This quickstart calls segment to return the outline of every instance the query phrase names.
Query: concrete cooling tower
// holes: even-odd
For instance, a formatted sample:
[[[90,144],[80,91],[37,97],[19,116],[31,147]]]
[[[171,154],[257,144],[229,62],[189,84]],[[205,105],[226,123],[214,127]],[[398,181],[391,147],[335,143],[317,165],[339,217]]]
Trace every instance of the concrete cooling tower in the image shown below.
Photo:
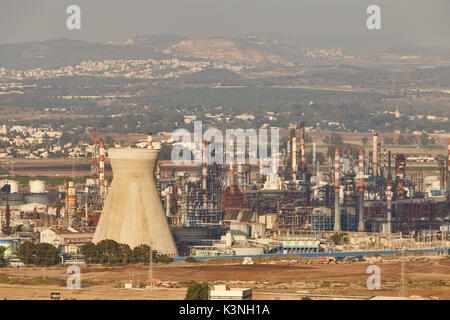
[[[166,219],[154,179],[154,172],[159,152],[155,149],[123,148],[119,149],[112,149],[108,151],[113,171],[113,179],[93,239],[94,244],[106,239],[110,239],[127,244],[132,248],[141,244],[146,244],[161,253],[173,256],[178,255],[176,247]]]

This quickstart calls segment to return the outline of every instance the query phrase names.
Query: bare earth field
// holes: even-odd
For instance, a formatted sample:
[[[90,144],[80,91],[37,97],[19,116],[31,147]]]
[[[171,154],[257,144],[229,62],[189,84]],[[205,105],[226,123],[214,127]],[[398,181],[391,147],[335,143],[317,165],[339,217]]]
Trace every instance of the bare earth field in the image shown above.
[[[147,284],[149,277],[149,266],[135,265],[118,267],[88,266],[81,267],[82,289],[67,289],[64,284],[68,276],[65,267],[59,266],[43,268],[27,267],[18,269],[10,268],[0,268],[0,298],[13,299],[49,299],[51,292],[60,292],[62,299],[183,299],[186,291],[185,283],[192,280],[214,284],[226,282],[233,287],[250,287],[254,289],[254,299],[299,299],[305,296],[316,298],[353,298],[366,299],[370,296],[378,295],[398,297],[401,289],[401,262],[388,262],[376,263],[381,269],[382,288],[378,290],[368,290],[365,285],[369,276],[366,272],[369,263],[361,262],[349,264],[334,264],[330,265],[312,264],[295,264],[291,265],[281,264],[257,263],[253,265],[229,264],[213,264],[207,263],[189,264],[180,262],[167,265],[155,264],[153,271],[153,279],[157,282],[169,283],[172,288],[156,287],[144,289],[123,289],[126,282]],[[405,296],[435,297],[442,299],[450,299],[450,259],[432,259],[425,261],[405,261]]]

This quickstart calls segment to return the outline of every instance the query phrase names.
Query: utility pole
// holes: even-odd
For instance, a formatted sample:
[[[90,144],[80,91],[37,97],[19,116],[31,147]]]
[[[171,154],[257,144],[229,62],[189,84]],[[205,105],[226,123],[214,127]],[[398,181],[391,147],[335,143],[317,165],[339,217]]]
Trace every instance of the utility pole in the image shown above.
[[[405,273],[404,275],[405,267],[405,250],[406,249],[402,248],[402,255],[401,272],[401,290],[400,295],[401,297],[405,297]]]
[[[149,272],[149,278],[150,290],[152,293],[153,287],[153,260],[152,262],[153,258],[152,247],[150,247],[150,262],[149,260],[150,265]]]

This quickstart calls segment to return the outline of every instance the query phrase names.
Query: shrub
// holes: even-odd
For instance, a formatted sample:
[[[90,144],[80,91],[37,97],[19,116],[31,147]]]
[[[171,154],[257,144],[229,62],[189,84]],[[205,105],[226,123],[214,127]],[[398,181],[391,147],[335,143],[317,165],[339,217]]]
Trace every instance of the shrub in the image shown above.
[[[186,293],[185,300],[208,300],[208,283],[200,283],[193,281],[188,287],[188,289]]]
[[[160,255],[157,260],[158,262],[167,263],[167,264],[173,262],[173,259],[170,257],[166,255]]]
[[[191,263],[195,263],[199,261],[194,258],[195,257],[188,256],[190,257],[187,257],[185,261]]]

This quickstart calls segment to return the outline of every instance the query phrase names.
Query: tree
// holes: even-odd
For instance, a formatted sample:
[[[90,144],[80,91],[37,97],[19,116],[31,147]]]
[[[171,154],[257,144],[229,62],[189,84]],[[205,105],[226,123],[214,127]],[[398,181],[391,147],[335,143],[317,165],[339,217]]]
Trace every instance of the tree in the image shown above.
[[[368,141],[368,139],[366,136],[362,138],[362,143],[363,145],[367,145]]]
[[[346,243],[347,243],[348,239],[347,234],[342,232],[336,232],[331,235],[330,239],[334,244],[339,245]]]
[[[127,264],[131,262],[134,262],[134,256],[133,252],[129,246],[128,244],[119,244],[119,245],[121,252],[121,261],[123,264]]]
[[[147,263],[149,262],[150,254],[150,246],[149,246],[145,244],[140,244],[142,245],[136,246],[133,250],[133,254],[134,262],[137,263]],[[157,251],[153,250],[152,253],[153,262],[157,262],[158,260],[158,256]]]
[[[35,244],[34,242],[27,241],[20,244],[17,251],[17,256],[23,263],[28,264],[33,264],[39,266],[47,266],[54,265],[58,263],[58,249],[54,246],[50,244],[44,243]]]
[[[121,248],[120,244],[113,240],[107,239],[101,241],[97,243],[96,248],[98,253],[99,263],[106,264],[117,264],[121,262],[123,260]]]
[[[98,254],[96,246],[94,243],[90,242],[85,244],[81,247],[81,252],[83,256],[84,261],[87,263],[98,263]]]
[[[195,257],[188,256],[190,257],[187,257],[185,261],[191,263],[195,263],[199,261],[194,258]]]
[[[38,266],[48,266],[57,264],[58,262],[57,257],[58,259],[58,249],[54,246],[50,244],[46,243],[38,243],[40,244],[35,244],[35,252],[33,264],[37,265]]]
[[[394,141],[392,137],[385,137],[384,140],[384,144],[387,145],[393,145],[394,143]]]
[[[158,255],[157,262],[167,263],[166,264],[173,262],[173,259],[170,257],[166,255],[160,255],[159,257]]]
[[[114,147],[114,143],[115,143],[114,139],[110,136],[106,136],[105,141],[105,146],[108,147]]]
[[[6,251],[6,247],[0,246],[0,264],[3,265],[4,259],[4,252]]]
[[[17,252],[17,257],[25,264],[33,264],[34,251],[35,247],[34,243],[30,241],[26,241],[21,243],[18,247]]]
[[[404,136],[400,135],[398,138],[397,143],[399,145],[406,145],[407,143],[407,142]]]
[[[188,289],[186,293],[185,300],[208,300],[208,283],[200,283],[193,281],[188,287]]]

